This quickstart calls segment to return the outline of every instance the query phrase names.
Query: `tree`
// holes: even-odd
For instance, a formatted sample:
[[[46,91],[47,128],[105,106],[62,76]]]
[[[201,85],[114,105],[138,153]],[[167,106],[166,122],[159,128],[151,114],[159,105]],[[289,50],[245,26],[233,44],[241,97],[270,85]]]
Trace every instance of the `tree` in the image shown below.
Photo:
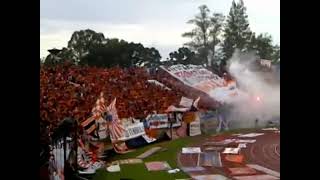
[[[254,50],[256,54],[257,55],[262,59],[266,59],[271,60],[273,59],[274,51],[274,47],[272,44],[272,36],[266,33],[264,34],[260,34],[256,37],[252,38],[250,45],[250,49]]]
[[[62,48],[60,52],[55,55],[51,54],[50,54],[46,57],[44,61],[44,65],[54,65],[61,64],[67,61],[73,64],[76,64],[76,58],[72,50],[64,47],[65,48]]]
[[[89,29],[85,30],[75,31],[72,35],[68,43],[68,47],[63,49],[57,53],[50,54],[46,57],[45,62],[46,65],[54,65],[63,63],[67,60],[73,64],[87,65],[91,66],[104,67],[110,67],[117,66],[124,67],[141,66],[152,67],[156,66],[160,64],[161,57],[159,51],[153,47],[149,48],[144,47],[141,43],[129,43],[123,40],[115,39],[117,38],[109,39],[105,39],[103,33],[97,33],[92,30]]]
[[[212,39],[210,45],[211,53],[212,51],[211,62],[209,63],[208,61],[208,66],[210,63],[210,66],[213,67],[215,63],[216,64],[219,59],[217,59],[219,55],[216,54],[216,47],[220,42],[220,41],[219,37],[222,30],[224,20],[224,16],[220,13],[213,13],[213,17],[212,15],[211,20],[210,36]]]
[[[144,53],[140,53],[141,57],[138,64],[136,65],[140,66],[151,67],[155,67],[159,65],[160,65],[161,56],[158,50],[153,47],[149,48],[144,48],[142,52]]]
[[[80,63],[81,65],[85,65],[103,67],[111,67],[116,66],[125,67],[140,66],[153,67],[159,64],[161,57],[159,51],[154,48],[145,48],[142,44],[130,43],[123,40],[115,39],[107,39],[105,44],[96,47],[90,48],[88,55],[81,60]]]
[[[224,41],[222,46],[223,50],[224,57],[223,58],[224,62],[224,66],[226,63],[226,59],[227,61],[231,57],[235,50],[235,49],[239,49],[240,52],[248,51],[249,50],[250,42],[253,36],[251,31],[249,27],[248,17],[246,13],[246,8],[244,5],[243,0],[239,0],[239,3],[237,3],[233,0],[227,20],[224,32]]]
[[[279,45],[275,45],[273,48],[274,50],[273,51],[272,58],[272,62],[276,64],[279,63],[280,63],[280,46]]]
[[[121,64],[122,66],[126,67],[130,66],[130,63],[129,58],[125,52],[126,51],[125,46],[128,42],[121,40],[115,38],[113,39],[107,39],[105,44],[102,44],[98,46],[94,46],[89,48],[88,55],[79,61],[81,65],[85,65],[101,67],[111,67],[116,66]],[[127,63],[125,60],[123,59],[127,59]]]
[[[191,51],[189,48],[185,47],[181,47],[176,51],[169,53],[169,57],[168,61],[171,61],[171,64],[193,64],[198,65],[199,63],[199,61],[197,60],[195,52]]]
[[[192,41],[184,44],[188,46],[193,50],[197,52],[203,57],[203,61],[200,63],[207,64],[208,62],[209,41],[210,34],[210,30],[211,20],[209,15],[210,11],[206,5],[203,5],[199,7],[200,13],[195,16],[194,19],[189,20],[187,23],[189,24],[193,24],[196,26],[192,31],[188,32],[182,34],[183,37],[187,37],[192,39]]]
[[[211,60],[211,71],[216,74],[222,74],[223,68],[222,70],[223,66],[222,68],[223,56],[222,49],[220,48],[218,49],[217,50],[216,48],[215,53],[213,57],[213,60]]]
[[[97,47],[101,45],[105,42],[105,38],[103,34],[104,33],[98,33],[92,30],[88,29],[84,30],[76,31],[72,34],[71,38],[68,42],[68,47],[76,57],[78,62],[82,60],[86,55],[88,55],[90,49]]]

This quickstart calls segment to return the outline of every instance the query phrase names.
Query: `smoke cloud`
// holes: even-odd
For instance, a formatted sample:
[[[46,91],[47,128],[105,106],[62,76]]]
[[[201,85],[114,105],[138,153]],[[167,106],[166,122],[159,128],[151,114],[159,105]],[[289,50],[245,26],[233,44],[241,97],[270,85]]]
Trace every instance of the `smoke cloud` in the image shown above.
[[[244,54],[243,53],[235,52],[233,56],[230,60],[228,66],[228,70],[231,75],[236,81],[237,85],[238,96],[231,101],[228,102],[231,106],[229,117],[230,122],[230,126],[245,128],[247,128],[255,126],[255,120],[258,119],[258,125],[262,126],[266,125],[269,120],[277,120],[280,124],[280,82],[275,80],[271,82],[265,79],[276,77],[274,72],[263,72],[260,70],[254,70],[254,65],[256,58],[252,53],[248,53]]]

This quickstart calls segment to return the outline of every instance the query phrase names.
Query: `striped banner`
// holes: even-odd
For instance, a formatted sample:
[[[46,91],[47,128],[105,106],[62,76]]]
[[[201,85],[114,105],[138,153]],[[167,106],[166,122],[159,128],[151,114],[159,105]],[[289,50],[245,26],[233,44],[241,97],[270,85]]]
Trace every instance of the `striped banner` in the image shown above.
[[[116,97],[108,107],[107,110],[111,116],[112,116],[110,125],[109,126],[109,130],[111,138],[111,139],[116,140],[121,139],[119,138],[123,137],[123,133],[125,130],[121,123],[119,118],[118,118],[116,106]]]

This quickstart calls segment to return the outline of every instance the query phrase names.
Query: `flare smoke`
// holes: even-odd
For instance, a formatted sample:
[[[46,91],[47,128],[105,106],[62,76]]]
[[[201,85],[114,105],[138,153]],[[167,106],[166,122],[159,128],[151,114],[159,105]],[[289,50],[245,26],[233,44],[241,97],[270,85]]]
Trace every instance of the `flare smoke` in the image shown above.
[[[238,88],[238,98],[234,99],[231,103],[232,107],[230,111],[230,117],[228,118],[232,122],[234,122],[229,125],[235,124],[235,126],[248,127],[252,127],[252,126],[257,118],[259,121],[259,125],[264,125],[267,121],[272,120],[280,120],[280,82],[278,81],[269,82],[265,80],[271,77],[275,78],[275,72],[263,72],[251,69],[252,65],[256,59],[254,55],[249,53],[245,54],[241,54],[237,51],[230,60],[228,66],[228,70],[231,75],[236,80]]]

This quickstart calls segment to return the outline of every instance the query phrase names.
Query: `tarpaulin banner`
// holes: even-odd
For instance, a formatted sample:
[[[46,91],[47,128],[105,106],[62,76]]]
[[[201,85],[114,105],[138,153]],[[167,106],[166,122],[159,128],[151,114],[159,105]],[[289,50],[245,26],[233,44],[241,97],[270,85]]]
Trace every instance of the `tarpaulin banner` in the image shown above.
[[[168,120],[168,115],[166,114],[153,114],[151,115],[150,115],[146,118],[148,122],[150,130],[151,129],[157,129],[166,128],[170,128],[170,124]],[[181,126],[181,122],[177,120],[176,122],[172,124],[172,127],[177,127]]]
[[[187,65],[177,64],[179,65],[175,65],[168,67],[161,66],[161,68],[168,72],[172,75],[180,80],[184,83],[189,85],[192,86],[196,84],[205,80],[214,79],[216,79],[218,83],[223,83],[223,79],[220,78],[216,75],[204,68],[205,67],[194,65]]]
[[[206,133],[209,133],[215,131],[218,125],[218,121],[216,113],[213,111],[207,111],[205,112],[199,112],[198,114],[200,119],[201,125],[201,130]]]
[[[184,65],[178,64],[180,65],[175,65],[168,67],[161,66],[161,68],[172,76],[179,80],[186,85],[201,91],[207,94],[215,99],[219,101],[224,101],[225,98],[229,98],[237,95],[237,89],[234,82],[231,81],[230,83],[226,81],[222,78],[213,73],[205,68],[201,66],[193,65]]]

